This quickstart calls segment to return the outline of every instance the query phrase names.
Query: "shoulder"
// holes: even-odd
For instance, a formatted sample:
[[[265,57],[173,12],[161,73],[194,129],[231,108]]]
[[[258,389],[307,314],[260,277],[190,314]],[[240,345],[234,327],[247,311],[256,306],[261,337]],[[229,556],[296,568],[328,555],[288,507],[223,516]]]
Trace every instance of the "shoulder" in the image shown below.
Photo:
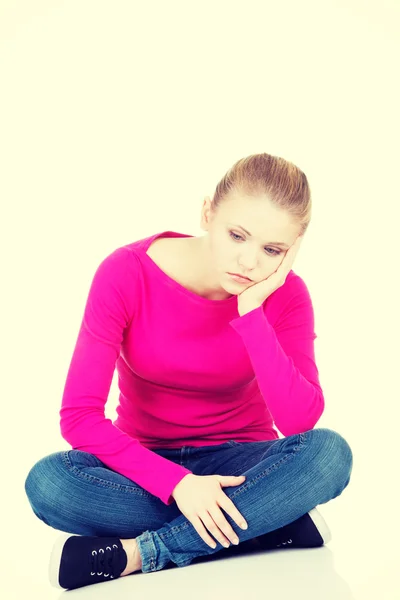
[[[139,260],[134,244],[130,244],[123,246],[121,246],[113,250],[100,260],[96,269],[96,274],[101,274],[105,280],[109,279],[115,281],[122,277],[125,278],[129,269],[137,267]]]

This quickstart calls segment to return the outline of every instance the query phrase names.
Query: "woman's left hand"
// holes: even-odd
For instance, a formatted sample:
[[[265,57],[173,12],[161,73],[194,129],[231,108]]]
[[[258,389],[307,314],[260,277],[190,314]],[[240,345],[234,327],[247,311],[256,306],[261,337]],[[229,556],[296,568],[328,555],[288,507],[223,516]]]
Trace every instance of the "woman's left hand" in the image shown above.
[[[293,244],[287,251],[282,261],[276,271],[260,282],[254,284],[247,288],[237,296],[238,300],[238,311],[241,316],[261,306],[268,297],[285,282],[287,276],[292,266],[303,238],[303,235],[299,235]]]

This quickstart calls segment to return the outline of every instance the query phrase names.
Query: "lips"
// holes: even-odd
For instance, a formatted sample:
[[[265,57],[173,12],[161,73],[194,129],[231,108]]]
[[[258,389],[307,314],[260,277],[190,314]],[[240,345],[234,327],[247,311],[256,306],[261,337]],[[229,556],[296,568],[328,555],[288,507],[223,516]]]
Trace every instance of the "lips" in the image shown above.
[[[252,281],[251,279],[247,278],[247,277],[237,273],[230,273],[228,274],[234,275],[241,278],[246,280],[248,281]]]

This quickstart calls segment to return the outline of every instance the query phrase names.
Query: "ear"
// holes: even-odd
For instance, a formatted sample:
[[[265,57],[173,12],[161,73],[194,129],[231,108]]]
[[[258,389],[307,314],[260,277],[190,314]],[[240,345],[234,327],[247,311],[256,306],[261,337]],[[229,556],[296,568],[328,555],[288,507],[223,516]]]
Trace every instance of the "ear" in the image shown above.
[[[211,201],[210,197],[205,197],[203,203],[201,213],[200,226],[204,231],[208,231],[208,229],[210,218],[211,205]]]

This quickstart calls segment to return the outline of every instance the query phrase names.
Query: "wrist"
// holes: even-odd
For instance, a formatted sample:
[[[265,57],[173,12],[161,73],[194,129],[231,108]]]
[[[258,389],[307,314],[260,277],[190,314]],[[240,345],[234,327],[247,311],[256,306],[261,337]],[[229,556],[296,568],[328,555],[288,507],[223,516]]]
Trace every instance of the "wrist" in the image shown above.
[[[242,316],[258,308],[262,305],[258,305],[256,306],[252,305],[252,306],[241,307],[238,311],[240,316]]]
[[[174,494],[175,494],[177,489],[182,481],[186,478],[191,475],[193,475],[193,473],[186,473],[183,478],[178,482],[174,488],[171,493],[171,495],[174,499]]]

